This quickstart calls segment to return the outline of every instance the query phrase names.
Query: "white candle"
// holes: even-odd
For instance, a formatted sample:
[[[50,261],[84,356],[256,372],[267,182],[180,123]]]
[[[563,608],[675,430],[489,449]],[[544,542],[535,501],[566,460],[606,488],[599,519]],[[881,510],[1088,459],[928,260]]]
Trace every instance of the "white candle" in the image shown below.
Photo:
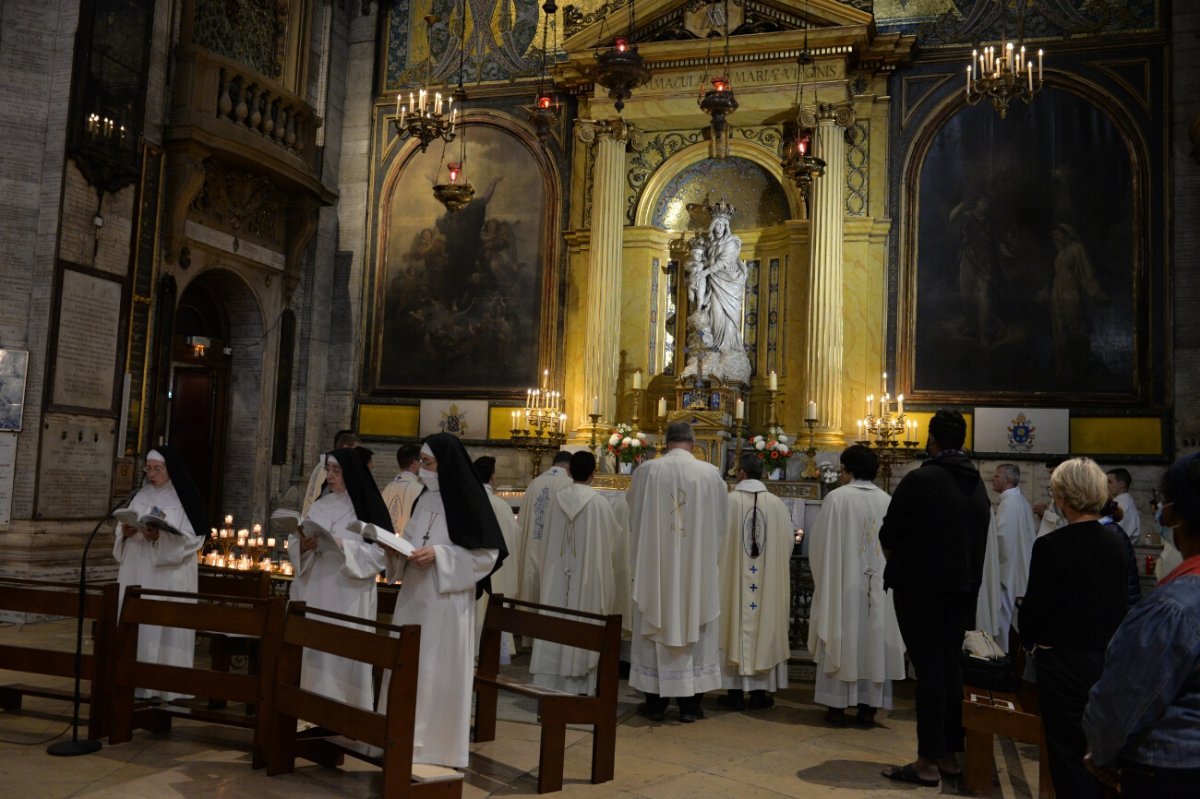
[[[817,407],[815,401],[811,400],[807,404],[807,412],[806,419],[810,419],[814,420],[818,419],[817,412]]]
[[[667,406],[666,399],[667,398],[663,397],[658,399],[657,412],[658,417],[662,418],[667,415]]]
[[[900,393],[897,397],[897,412],[900,416],[904,414],[904,395]]]
[[[230,526],[233,524],[233,515],[226,515],[224,518],[225,525]]]
[[[778,391],[778,377],[776,371],[772,370],[769,374],[769,389],[772,391]]]
[[[864,421],[860,419],[856,421],[857,433],[857,439],[862,441],[863,435]]]
[[[743,420],[745,409],[743,400],[740,398],[736,400],[735,409],[735,419],[739,421]]]
[[[592,405],[592,415],[599,416],[600,414],[600,404],[597,396],[593,396]]]
[[[968,94],[970,93],[971,85],[972,66],[968,66],[966,70],[966,90]]]
[[[640,370],[634,372],[633,379],[633,390],[642,390],[642,374]]]
[[[267,540],[267,546],[273,549],[276,545],[276,539],[270,536]]]
[[[262,531],[262,527],[261,523],[254,523],[252,526],[252,530],[255,536],[260,536]]]
[[[1043,50],[1039,48],[1038,53],[1038,80],[1039,84],[1043,81]]]
[[[887,392],[887,373],[883,371],[882,378],[882,388],[881,392],[886,398]]]
[[[873,415],[873,411],[874,395],[868,394],[866,399],[867,409],[867,415],[868,417]]]

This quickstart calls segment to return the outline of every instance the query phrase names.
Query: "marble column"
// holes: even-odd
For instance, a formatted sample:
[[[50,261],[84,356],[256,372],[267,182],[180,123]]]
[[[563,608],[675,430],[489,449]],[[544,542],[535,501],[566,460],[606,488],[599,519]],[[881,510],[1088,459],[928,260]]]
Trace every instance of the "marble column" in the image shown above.
[[[632,126],[618,118],[614,120],[578,120],[576,130],[580,141],[594,148],[590,247],[584,320],[586,340],[583,369],[583,404],[590,411],[595,397],[599,400],[600,424],[605,427],[616,421],[617,389],[620,350],[620,322],[622,279],[623,209],[626,147],[633,132]]]
[[[853,108],[848,105],[821,105],[816,109],[814,154],[826,162],[825,175],[814,179],[812,189],[809,254],[809,284],[805,362],[804,396],[791,398],[793,402],[815,401],[820,419],[815,431],[817,448],[842,448],[845,444],[842,415],[843,327],[843,243],[846,147],[845,128],[854,122]]]

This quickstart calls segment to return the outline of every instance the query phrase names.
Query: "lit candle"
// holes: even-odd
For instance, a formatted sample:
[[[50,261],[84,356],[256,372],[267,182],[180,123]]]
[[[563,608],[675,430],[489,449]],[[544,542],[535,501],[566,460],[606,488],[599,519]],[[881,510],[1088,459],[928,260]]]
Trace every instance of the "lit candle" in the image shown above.
[[[1032,62],[1028,61],[1026,63],[1026,67],[1028,82],[1028,87],[1031,94],[1033,91],[1033,83]]]
[[[658,399],[657,412],[658,417],[663,418],[667,415],[667,405],[665,396]]]
[[[232,526],[233,522],[233,515],[226,515],[224,518],[224,522],[226,526]]]
[[[567,418],[565,413],[559,413],[559,433],[565,433],[566,419]]]
[[[253,534],[257,537],[261,537],[262,527],[261,523],[253,523],[252,528]]]
[[[897,413],[902,416],[904,413],[904,395],[900,393],[897,397]]]
[[[401,95],[398,91],[396,99],[396,115],[399,116],[401,109]]]
[[[636,370],[633,376],[633,390],[642,390],[642,374],[640,370]]]
[[[1038,84],[1042,83],[1043,77],[1043,50],[1039,48],[1038,53]]]
[[[769,374],[769,390],[774,391],[778,391],[778,376],[776,371],[772,370]]]
[[[966,70],[966,90],[968,94],[970,93],[971,85],[972,66],[968,66]]]
[[[815,401],[811,400],[807,402],[807,412],[806,419],[814,420],[818,419],[817,412],[817,407]]]
[[[886,396],[887,392],[887,374],[885,370],[882,375],[882,389],[881,393]]]
[[[868,394],[866,399],[867,409],[867,416],[869,417],[873,415],[873,411],[874,395]]]
[[[743,399],[736,399],[735,410],[735,419],[739,421],[743,420],[745,411]]]
[[[273,549],[276,545],[276,539],[272,537],[268,537],[266,544],[268,547]]]
[[[600,404],[597,396],[593,396],[592,405],[592,415],[596,416],[600,416]]]
[[[856,421],[857,431],[857,440],[862,440],[863,436],[864,420],[860,419]]]
[[[215,538],[219,537],[218,536],[218,532],[217,528],[211,528],[211,533],[210,537]]]

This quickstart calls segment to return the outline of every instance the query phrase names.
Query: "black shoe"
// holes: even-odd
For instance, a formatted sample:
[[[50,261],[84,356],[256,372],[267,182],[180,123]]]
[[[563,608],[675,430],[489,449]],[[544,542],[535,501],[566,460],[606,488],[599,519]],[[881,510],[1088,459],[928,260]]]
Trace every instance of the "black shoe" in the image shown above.
[[[683,723],[692,723],[705,717],[701,707],[702,695],[696,695],[688,698],[680,698],[678,701],[680,713],[679,721]]]
[[[843,727],[847,726],[848,721],[843,708],[827,708],[824,718],[826,722],[836,727]]]
[[[876,708],[863,705],[859,705],[857,713],[854,722],[856,726],[864,728],[871,728],[875,726],[875,722]]]
[[[669,699],[664,699],[657,695],[650,694],[646,694],[646,701],[638,706],[638,714],[656,722],[660,722],[665,720],[665,713],[669,703]]]
[[[748,703],[749,710],[756,710],[767,709],[773,707],[775,703],[774,698],[764,690],[753,690]]]
[[[741,711],[745,709],[746,705],[743,691],[738,689],[728,691],[726,695],[718,697],[717,702],[719,706],[735,711]]]

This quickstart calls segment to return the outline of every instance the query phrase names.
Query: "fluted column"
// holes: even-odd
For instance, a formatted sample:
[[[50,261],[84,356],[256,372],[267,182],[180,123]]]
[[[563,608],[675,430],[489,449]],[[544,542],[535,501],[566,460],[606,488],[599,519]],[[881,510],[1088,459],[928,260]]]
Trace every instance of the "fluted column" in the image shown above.
[[[838,448],[844,445],[842,419],[843,325],[843,240],[846,144],[844,128],[853,123],[853,109],[847,105],[822,105],[817,109],[814,154],[826,162],[825,175],[813,180],[810,227],[809,288],[805,361],[805,395],[794,400],[816,402],[820,419],[816,430],[818,447]]]
[[[584,404],[591,411],[592,397],[599,398],[602,426],[614,422],[617,409],[616,396],[620,350],[619,330],[620,318],[623,236],[623,205],[626,145],[633,129],[621,119],[611,120],[578,120],[577,137],[583,142],[594,147],[590,248],[585,315]]]

